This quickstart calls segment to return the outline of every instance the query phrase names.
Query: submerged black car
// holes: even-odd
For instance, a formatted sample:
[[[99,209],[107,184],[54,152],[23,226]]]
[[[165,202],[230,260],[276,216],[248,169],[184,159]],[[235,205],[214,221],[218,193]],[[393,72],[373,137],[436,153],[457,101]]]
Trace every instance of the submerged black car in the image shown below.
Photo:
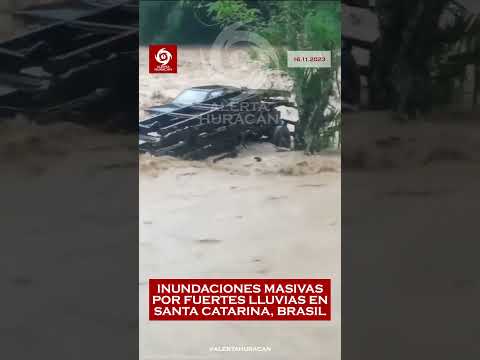
[[[170,104],[155,106],[148,108],[145,111],[152,114],[163,113],[167,113],[192,105],[215,99],[231,93],[240,92],[239,88],[217,85],[211,85],[209,86],[202,86],[189,88],[180,93]]]
[[[192,159],[198,159],[219,153],[233,150],[236,146],[247,140],[269,139],[274,145],[290,148],[291,135],[287,125],[287,121],[280,118],[280,113],[275,107],[282,106],[293,106],[286,98],[287,92],[276,90],[256,90],[218,85],[210,85],[188,88],[181,93],[169,104],[150,107],[145,111],[151,115],[139,123],[139,148],[141,152],[146,152],[157,155],[169,155]]]

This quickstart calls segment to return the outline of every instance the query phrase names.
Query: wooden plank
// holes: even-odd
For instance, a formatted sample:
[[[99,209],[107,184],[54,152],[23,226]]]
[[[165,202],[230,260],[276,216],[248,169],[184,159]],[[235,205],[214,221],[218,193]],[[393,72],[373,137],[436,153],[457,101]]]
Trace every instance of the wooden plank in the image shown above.
[[[5,57],[9,57],[13,60],[22,61],[26,59],[26,56],[20,52],[0,47],[0,56]]]
[[[168,112],[167,114],[176,116],[181,117],[191,117],[199,114],[187,114],[175,112]]]
[[[125,31],[130,31],[138,29],[135,27],[124,25],[120,25],[104,23],[100,23],[88,21],[78,20],[74,20],[69,23],[69,25],[84,27],[88,28],[89,29],[94,28],[98,28],[116,31],[114,30]]]
[[[131,30],[114,36],[109,38],[90,45],[86,46],[64,54],[53,57],[50,60],[54,62],[57,61],[64,61],[68,59],[92,50],[98,49],[116,42],[123,40],[128,37],[136,35],[139,32],[136,30]]]

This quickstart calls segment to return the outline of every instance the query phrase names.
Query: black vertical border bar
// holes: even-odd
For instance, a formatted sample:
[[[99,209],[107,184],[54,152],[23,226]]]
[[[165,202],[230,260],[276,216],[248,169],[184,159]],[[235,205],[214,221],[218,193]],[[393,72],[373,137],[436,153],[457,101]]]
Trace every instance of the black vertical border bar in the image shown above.
[[[480,158],[479,108],[457,106],[453,109],[439,103],[426,119],[398,122],[388,110],[377,111],[343,112],[342,119],[342,360],[377,359],[477,359],[480,355],[478,336],[480,329],[478,259],[480,244],[478,240],[479,188],[480,173],[478,165]],[[353,6],[365,5],[367,1],[341,1]]]
[[[137,359],[139,354],[138,321],[138,85],[138,34],[132,38],[130,60],[106,69],[117,83],[111,96],[87,110],[66,111],[59,115],[40,114],[31,119],[28,115],[0,118],[1,185],[0,190],[2,213],[0,220],[2,304],[0,308],[0,347],[3,356],[12,360],[40,357],[66,359]],[[70,86],[92,85],[97,82],[104,84],[98,77],[85,77]]]

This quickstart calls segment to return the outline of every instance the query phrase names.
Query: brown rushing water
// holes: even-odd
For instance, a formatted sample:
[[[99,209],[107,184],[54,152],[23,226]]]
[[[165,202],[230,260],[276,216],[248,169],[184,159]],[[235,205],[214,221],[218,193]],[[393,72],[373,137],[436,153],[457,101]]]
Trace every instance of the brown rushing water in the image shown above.
[[[254,354],[261,359],[340,359],[340,158],[338,153],[313,156],[307,156],[300,152],[277,152],[271,144],[249,144],[236,159],[225,159],[214,164],[210,160],[194,162],[165,157],[156,158],[145,154],[140,157],[140,359],[166,358],[173,359],[188,355],[200,358],[210,356],[209,347],[215,345],[266,345],[272,347],[272,353]],[[310,323],[188,322],[148,322],[147,280],[152,277],[319,277],[334,278],[333,321],[328,323],[314,322]],[[279,72],[267,70],[259,63],[252,62],[244,49],[233,50],[227,55],[233,58],[222,73],[213,71],[208,59],[208,48],[179,48],[179,74],[151,76],[147,70],[147,50],[143,47],[140,51],[140,111],[148,106],[167,102],[187,87],[211,84],[249,86],[248,79],[251,72],[263,76],[265,88],[291,89],[291,80]],[[284,111],[284,116],[296,121],[297,113]]]

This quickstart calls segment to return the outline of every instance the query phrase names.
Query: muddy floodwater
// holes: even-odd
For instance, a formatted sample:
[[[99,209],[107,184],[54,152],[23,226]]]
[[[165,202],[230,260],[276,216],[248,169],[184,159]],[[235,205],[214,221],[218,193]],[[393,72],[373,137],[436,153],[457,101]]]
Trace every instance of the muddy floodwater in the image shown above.
[[[185,161],[167,157],[140,156],[140,353],[142,359],[222,358],[208,350],[212,346],[269,346],[273,351],[256,353],[255,357],[265,359],[340,359],[340,157],[336,151],[316,156],[307,156],[300,152],[278,152],[270,143],[256,143],[241,149],[238,157],[214,162],[210,159],[203,161]],[[148,281],[150,277],[205,278],[269,278],[312,277],[333,279],[333,322],[148,322]],[[177,75],[151,76],[147,70],[147,49],[140,49],[140,117],[144,116],[143,109],[148,106],[168,102],[187,87],[214,84],[250,86],[249,79],[252,73],[258,73],[260,80],[256,88],[291,89],[291,80],[281,72],[265,69],[260,62],[253,62],[245,49],[235,49],[225,56],[224,72],[213,72],[207,48],[179,48],[179,71]],[[296,120],[296,111],[284,111],[283,116]],[[245,358],[246,353],[229,353],[234,358]]]
[[[170,158],[158,159],[146,155],[141,158],[140,169],[140,318],[142,358],[180,354],[209,355],[209,345],[269,345],[273,350],[266,358],[294,359],[299,353],[304,358],[338,359],[339,340],[340,210],[340,171],[338,154],[331,154],[308,157],[296,152],[278,153],[268,144],[251,145],[237,158],[216,162],[185,162]],[[333,321],[329,323],[314,322],[310,323],[212,322],[201,323],[151,322],[147,321],[147,282],[149,277],[220,278],[276,278],[304,277],[333,278],[334,286]],[[180,338],[190,340],[178,342]]]

